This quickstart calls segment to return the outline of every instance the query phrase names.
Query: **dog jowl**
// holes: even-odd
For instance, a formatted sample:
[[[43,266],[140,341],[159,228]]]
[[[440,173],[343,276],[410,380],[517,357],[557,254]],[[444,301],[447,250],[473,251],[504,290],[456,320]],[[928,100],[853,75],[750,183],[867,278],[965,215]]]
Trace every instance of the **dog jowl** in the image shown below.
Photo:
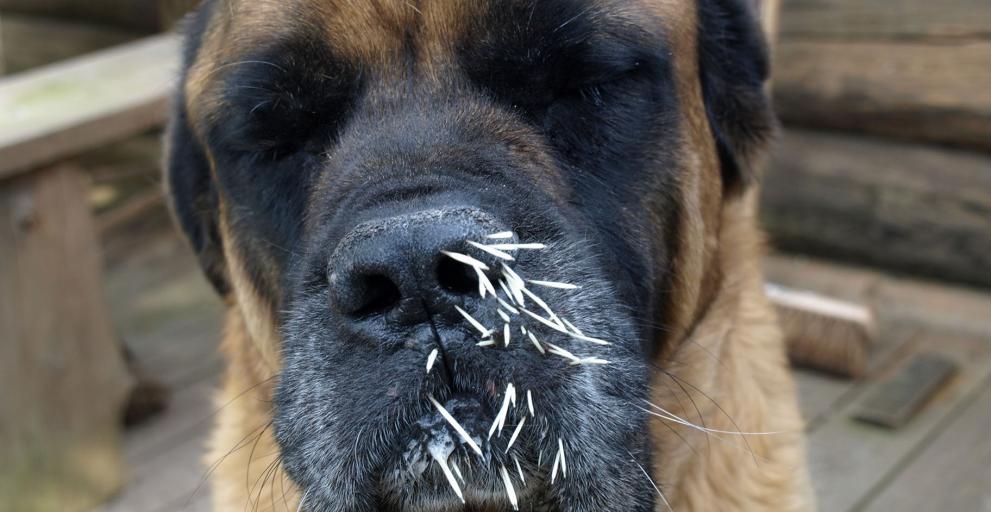
[[[743,203],[751,184],[751,161],[772,124],[762,89],[767,70],[760,34],[747,5],[738,0],[488,0],[254,0],[207,1],[188,21],[185,62],[169,135],[168,185],[177,218],[211,281],[232,308],[224,347],[229,363],[223,394],[236,400],[222,410],[212,449],[222,456],[249,439],[263,447],[227,460],[213,482],[218,508],[298,506],[309,511],[474,510],[649,511],[678,498],[678,481],[661,471],[673,456],[652,432],[656,381],[724,288],[720,225],[729,204]]]

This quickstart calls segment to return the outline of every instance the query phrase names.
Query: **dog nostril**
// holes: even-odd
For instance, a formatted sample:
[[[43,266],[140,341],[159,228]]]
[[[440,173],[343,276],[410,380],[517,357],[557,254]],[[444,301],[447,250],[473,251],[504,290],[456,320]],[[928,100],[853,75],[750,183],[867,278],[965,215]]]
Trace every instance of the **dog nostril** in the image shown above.
[[[446,256],[440,258],[436,267],[436,279],[441,288],[449,292],[461,295],[470,294],[478,290],[478,285],[477,277],[471,268]]]
[[[399,302],[401,298],[400,290],[393,280],[384,275],[378,274],[361,276],[359,283],[361,292],[357,307],[350,314],[356,317],[366,317],[386,312],[394,308]]]

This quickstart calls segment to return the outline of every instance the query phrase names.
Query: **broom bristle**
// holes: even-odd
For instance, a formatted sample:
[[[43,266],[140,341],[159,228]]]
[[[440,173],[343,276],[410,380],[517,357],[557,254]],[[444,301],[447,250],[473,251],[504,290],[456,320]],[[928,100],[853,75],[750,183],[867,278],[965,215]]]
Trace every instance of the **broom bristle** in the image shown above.
[[[869,349],[876,335],[876,324],[873,312],[867,307],[804,291],[798,291],[768,283],[766,293],[776,309],[787,346],[789,359],[795,364],[851,378],[861,378],[867,371]]]

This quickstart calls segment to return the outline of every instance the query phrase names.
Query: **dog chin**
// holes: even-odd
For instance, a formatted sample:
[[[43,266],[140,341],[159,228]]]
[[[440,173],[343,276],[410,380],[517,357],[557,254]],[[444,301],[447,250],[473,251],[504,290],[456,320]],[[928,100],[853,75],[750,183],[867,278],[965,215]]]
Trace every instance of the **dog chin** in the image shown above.
[[[402,512],[436,512],[477,511],[508,512],[514,509],[509,501],[498,470],[485,467],[476,467],[472,469],[462,469],[461,472],[470,472],[459,484],[463,499],[453,491],[442,471],[436,465],[432,465],[418,476],[407,475],[399,478],[387,477],[382,480],[383,492],[381,498],[383,510]],[[540,493],[537,486],[519,486],[518,481],[516,491],[520,509],[535,511],[550,511],[555,509],[548,504],[540,502]],[[450,462],[466,468],[472,467],[472,462],[466,458],[452,458]]]
[[[462,395],[447,400],[442,407],[456,416],[470,438],[470,442],[451,428],[446,419],[436,410],[424,415],[411,428],[400,451],[382,474],[380,486],[384,503],[396,510],[423,512],[461,510],[501,510],[510,506],[500,467],[511,468],[514,492],[518,500],[535,501],[536,477],[531,477],[532,485],[528,487],[517,479],[516,461],[522,457],[526,465],[528,450],[518,442],[512,451],[501,449],[495,445],[501,440],[503,445],[513,429],[509,428],[494,437],[495,444],[485,434],[493,420],[484,398]]]

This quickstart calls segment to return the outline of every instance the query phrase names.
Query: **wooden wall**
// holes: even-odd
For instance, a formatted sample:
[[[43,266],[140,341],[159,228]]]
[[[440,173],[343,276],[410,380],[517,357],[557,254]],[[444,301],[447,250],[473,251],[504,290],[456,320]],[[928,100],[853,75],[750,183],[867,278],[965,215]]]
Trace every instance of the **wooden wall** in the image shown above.
[[[785,0],[782,5],[779,39],[775,55],[775,100],[785,129],[764,180],[764,220],[776,245],[785,249],[844,258],[921,275],[991,286],[991,2],[984,0],[892,0],[881,2],[854,0]]]
[[[154,32],[171,25],[181,14],[196,4],[199,0],[0,0],[0,10],[12,13],[58,18],[80,22],[87,22],[114,26],[131,30]]]

